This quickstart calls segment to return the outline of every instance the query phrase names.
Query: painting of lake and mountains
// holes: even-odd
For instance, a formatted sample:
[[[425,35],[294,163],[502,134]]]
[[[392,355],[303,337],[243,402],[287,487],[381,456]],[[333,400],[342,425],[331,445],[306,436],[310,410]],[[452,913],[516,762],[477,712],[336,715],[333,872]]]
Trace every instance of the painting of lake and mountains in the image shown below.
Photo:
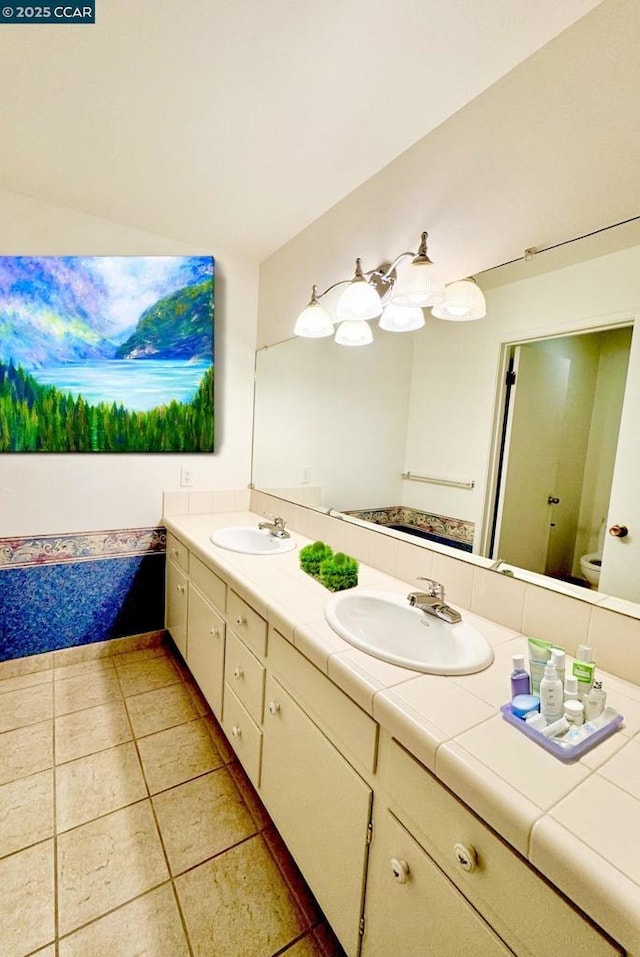
[[[0,452],[212,452],[214,447],[214,261],[212,257],[0,257]]]

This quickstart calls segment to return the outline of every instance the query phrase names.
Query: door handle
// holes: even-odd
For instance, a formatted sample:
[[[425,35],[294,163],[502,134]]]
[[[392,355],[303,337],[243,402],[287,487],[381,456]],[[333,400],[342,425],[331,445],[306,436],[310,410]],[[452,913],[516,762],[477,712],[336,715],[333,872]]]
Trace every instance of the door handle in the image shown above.
[[[609,534],[615,537],[620,538],[625,538],[628,534],[628,527],[624,525],[613,525],[609,530]]]
[[[560,503],[560,499],[557,497],[549,495],[547,500],[549,505],[556,505]]]

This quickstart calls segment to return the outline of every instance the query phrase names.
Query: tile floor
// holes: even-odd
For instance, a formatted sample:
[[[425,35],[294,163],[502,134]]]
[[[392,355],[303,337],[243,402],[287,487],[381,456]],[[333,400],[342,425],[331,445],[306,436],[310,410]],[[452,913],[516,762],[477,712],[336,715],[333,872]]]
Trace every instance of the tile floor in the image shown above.
[[[162,644],[101,658],[86,658],[91,646],[0,665],[0,957],[274,957],[341,957],[341,950],[210,711],[172,645]]]

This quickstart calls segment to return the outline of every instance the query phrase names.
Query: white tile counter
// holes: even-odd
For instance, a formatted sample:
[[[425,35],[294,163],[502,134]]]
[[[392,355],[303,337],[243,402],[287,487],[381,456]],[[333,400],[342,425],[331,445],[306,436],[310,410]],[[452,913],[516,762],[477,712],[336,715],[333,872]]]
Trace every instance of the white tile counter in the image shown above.
[[[494,648],[495,660],[488,669],[475,675],[449,677],[425,675],[382,662],[359,651],[338,637],[324,620],[324,608],[331,593],[300,570],[297,550],[280,555],[254,556],[224,550],[208,541],[213,529],[234,525],[256,525],[262,518],[250,511],[165,517],[166,527],[203,561],[220,574],[295,647],[398,740],[489,825],[632,954],[640,954],[640,687],[598,670],[608,694],[607,702],[626,717],[622,728],[575,763],[564,764],[508,724],[498,710],[510,697],[511,654],[526,653],[526,636],[461,608],[462,616],[482,632]],[[382,589],[403,595],[416,588],[416,580],[403,581],[361,563],[358,587]],[[290,530],[299,548],[310,540]]]

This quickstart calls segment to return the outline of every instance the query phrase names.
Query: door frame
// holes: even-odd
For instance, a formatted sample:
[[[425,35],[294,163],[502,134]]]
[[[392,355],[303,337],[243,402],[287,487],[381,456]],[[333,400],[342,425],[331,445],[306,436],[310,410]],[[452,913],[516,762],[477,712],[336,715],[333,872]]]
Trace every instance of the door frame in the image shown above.
[[[625,312],[604,316],[597,316],[559,323],[554,323],[524,331],[516,338],[506,337],[500,340],[486,481],[480,533],[477,537],[477,553],[497,560],[496,544],[499,539],[501,504],[500,498],[501,472],[503,461],[507,458],[510,427],[508,403],[510,388],[507,383],[510,358],[514,347],[538,341],[613,330],[617,328],[632,328],[632,334],[636,333],[636,312]]]

